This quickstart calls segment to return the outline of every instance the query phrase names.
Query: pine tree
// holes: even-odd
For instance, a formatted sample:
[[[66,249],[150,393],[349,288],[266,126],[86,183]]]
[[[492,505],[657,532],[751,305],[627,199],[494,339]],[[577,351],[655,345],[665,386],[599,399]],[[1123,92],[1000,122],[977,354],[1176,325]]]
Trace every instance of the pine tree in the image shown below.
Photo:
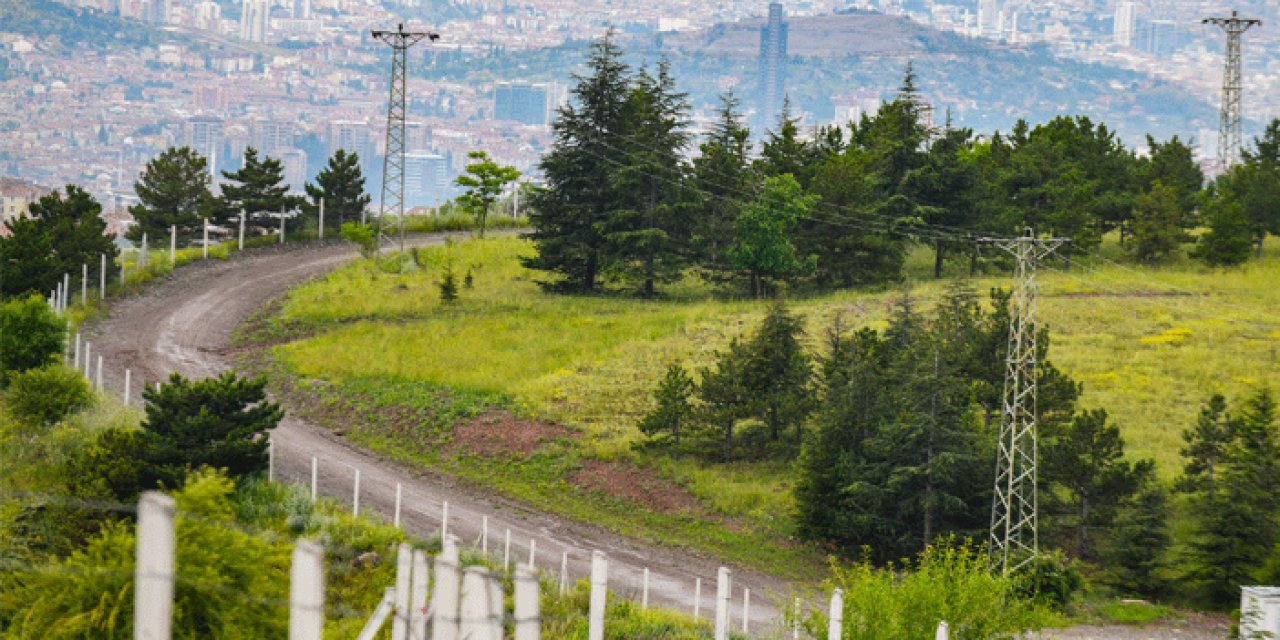
[[[267,400],[264,379],[243,379],[230,372],[217,377],[191,382],[176,373],[158,389],[148,388],[143,391],[146,418],[143,423],[145,450],[143,464],[149,472],[170,487],[179,486],[189,470],[203,466],[224,469],[235,478],[264,470],[267,465],[268,432],[277,426],[284,414],[278,405]]]
[[[785,98],[776,129],[768,132],[761,149],[761,154],[754,167],[756,173],[765,178],[790,174],[803,185],[808,181],[802,180],[808,166],[808,156],[807,143],[799,137],[799,118],[793,117],[790,100]]]
[[[539,165],[546,186],[532,194],[529,221],[534,230],[528,236],[537,250],[536,256],[522,260],[526,267],[556,274],[557,279],[542,284],[548,288],[585,293],[596,291],[606,258],[600,226],[609,219],[617,204],[612,178],[618,163],[616,146],[629,132],[625,109],[629,91],[628,68],[622,61],[622,52],[610,34],[592,45],[588,62],[590,76],[576,76],[569,103],[561,107],[552,127],[555,139],[551,150],[543,156]]]
[[[1212,498],[1218,493],[1220,467],[1226,463],[1229,447],[1235,436],[1233,424],[1226,415],[1226,399],[1220,394],[1214,394],[1202,408],[1195,427],[1182,433],[1182,439],[1186,444],[1180,451],[1181,456],[1186,460],[1182,475],[1177,484],[1179,490],[1189,492],[1201,492]]]
[[[750,398],[744,382],[744,372],[746,357],[743,346],[735,339],[726,351],[719,353],[714,368],[704,367],[699,370],[700,383],[697,394],[701,404],[696,416],[699,423],[719,434],[723,459],[732,458],[734,434],[737,422],[749,414]]]
[[[756,177],[749,161],[749,144],[750,132],[741,122],[737,100],[731,92],[722,96],[715,124],[700,148],[700,155],[693,160],[691,183],[701,203],[701,211],[696,217],[692,243],[702,266],[714,274],[725,274],[734,269],[729,262],[728,251],[734,239],[734,224],[744,207],[744,203],[752,199],[756,186]]]
[[[771,440],[779,441],[787,427],[794,427],[797,445],[802,439],[802,424],[811,407],[811,361],[801,342],[803,335],[803,318],[789,312],[784,303],[779,300],[772,305],[758,329],[743,346],[744,355],[743,382],[759,419],[767,426]]]
[[[279,228],[275,216],[292,210],[300,203],[298,198],[287,195],[289,188],[283,181],[283,167],[279,160],[269,157],[259,159],[257,150],[251,147],[245,150],[242,168],[232,172],[223,171],[222,175],[231,182],[222,184],[219,211],[220,220],[228,224],[236,223],[242,210],[246,215],[246,224],[267,231]]]
[[[1176,192],[1157,179],[1152,184],[1149,192],[1138,197],[1133,213],[1132,234],[1128,241],[1128,248],[1138,261],[1149,264],[1155,264],[1176,254],[1181,244],[1189,238],[1180,224],[1181,217]]]
[[[444,304],[450,304],[456,301],[458,297],[458,288],[451,264],[446,266],[439,284],[441,302]]]
[[[1125,443],[1116,425],[1108,425],[1106,411],[1100,409],[1079,412],[1062,434],[1043,444],[1043,477],[1047,484],[1061,489],[1061,494],[1046,492],[1050,510],[1061,513],[1064,529],[1071,531],[1071,546],[1078,557],[1093,559],[1097,548],[1092,536],[1099,529],[1107,529],[1113,520],[1117,506],[1135,490],[1136,484],[1134,467],[1123,460]]]
[[[978,175],[976,165],[966,157],[972,132],[967,129],[948,129],[931,144],[921,167],[906,172],[902,186],[903,193],[914,202],[920,219],[929,225],[959,228],[977,229],[977,201]],[[967,243],[940,238],[933,234],[925,234],[918,239],[934,244],[934,278],[941,278],[946,251],[963,248]]]
[[[500,165],[491,160],[485,151],[472,151],[467,155],[473,162],[466,166],[466,172],[455,179],[456,184],[467,190],[454,201],[478,221],[478,236],[484,238],[488,213],[491,208],[508,184],[518,179],[521,174],[514,167]]]
[[[1121,503],[1102,554],[1103,565],[1108,569],[1107,581],[1127,593],[1151,597],[1159,596],[1166,590],[1167,580],[1160,574],[1166,567],[1166,557],[1171,541],[1167,520],[1169,508],[1167,492],[1155,475],[1155,465],[1150,461],[1139,461],[1134,467],[1135,491]]]
[[[1140,172],[1148,192],[1157,181],[1173,191],[1178,211],[1178,224],[1184,229],[1194,226],[1193,213],[1197,206],[1197,199],[1204,186],[1205,178],[1203,171],[1195,160],[1194,150],[1175,135],[1165,142],[1160,142],[1148,135],[1147,142],[1149,152],[1146,160],[1141,163]]]
[[[168,237],[172,226],[176,226],[180,237],[187,240],[198,237],[202,233],[203,221],[212,215],[213,197],[209,189],[210,178],[206,160],[190,147],[169,148],[149,162],[134,187],[141,203],[129,208],[136,224],[129,229],[126,237],[138,243],[145,232],[152,238]]]
[[[766,178],[759,199],[743,211],[735,223],[735,241],[729,252],[730,263],[737,268],[746,271],[750,277],[752,294],[758,297],[763,296],[769,279],[789,277],[811,267],[814,261],[798,257],[792,237],[798,219],[808,214],[818,200],[816,196],[807,195],[791,175]]]
[[[675,364],[670,365],[654,394],[657,406],[639,422],[638,427],[641,432],[651,437],[661,434],[669,434],[673,443],[679,445],[682,429],[690,418],[692,411],[690,400],[695,390],[696,386],[682,365]]]
[[[1243,263],[1250,258],[1251,233],[1248,221],[1243,208],[1230,194],[1221,193],[1209,201],[1204,214],[1209,230],[1200,237],[1189,255],[1212,266],[1235,266]]]
[[[610,276],[631,284],[645,297],[655,296],[657,284],[672,282],[680,276],[690,257],[691,249],[687,243],[691,233],[690,215],[695,205],[685,184],[689,172],[682,154],[690,139],[686,132],[688,106],[685,94],[677,91],[667,61],[659,62],[657,78],[640,69],[628,98],[626,114],[629,130],[619,143],[620,161],[612,174],[619,205],[602,224],[608,259],[607,271]]]
[[[84,264],[95,272],[101,255],[106,255],[109,265],[118,253],[113,237],[106,234],[107,223],[101,216],[102,207],[91,194],[76,186],[67,184],[64,195],[56,191],[42,197],[30,205],[28,218],[6,222],[11,237],[0,237],[0,293],[12,295],[33,292],[46,296],[62,281],[64,274],[70,274],[72,283],[78,282]]]
[[[315,184],[308,183],[304,188],[311,202],[304,207],[307,214],[318,219],[320,202],[324,201],[326,227],[340,229],[344,223],[359,221],[372,199],[365,189],[365,179],[360,168],[358,154],[339,149],[329,159],[326,167],[317,174]]]

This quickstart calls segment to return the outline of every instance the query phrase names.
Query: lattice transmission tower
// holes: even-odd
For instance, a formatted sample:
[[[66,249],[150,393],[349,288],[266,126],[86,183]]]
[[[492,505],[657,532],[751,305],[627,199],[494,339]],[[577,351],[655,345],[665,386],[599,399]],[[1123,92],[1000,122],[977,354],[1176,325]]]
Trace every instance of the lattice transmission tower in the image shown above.
[[[377,252],[386,239],[384,217],[390,208],[402,225],[404,212],[405,144],[406,138],[406,84],[407,50],[425,38],[434,41],[439,39],[439,34],[430,32],[405,32],[402,24],[398,24],[396,31],[373,30],[371,34],[373,38],[383,41],[392,47],[391,71],[386,131],[386,147],[379,214],[376,222],[377,232]],[[403,234],[401,240],[401,250],[403,250]]]
[[[1037,392],[1037,263],[1069,240],[1058,238],[1039,238],[1028,228],[1024,236],[1011,239],[983,238],[981,242],[995,246],[1012,255],[1017,263],[1011,305],[1006,361],[1006,370],[989,542],[989,555],[1005,574],[1031,561],[1038,551],[1038,457],[1036,396]]]
[[[1239,159],[1242,141],[1241,112],[1242,77],[1241,66],[1241,35],[1251,27],[1261,25],[1261,20],[1240,18],[1235,10],[1230,17],[1224,18],[1204,18],[1201,24],[1210,24],[1220,27],[1227,35],[1226,51],[1222,89],[1218,146],[1218,160],[1221,171],[1225,171]]]

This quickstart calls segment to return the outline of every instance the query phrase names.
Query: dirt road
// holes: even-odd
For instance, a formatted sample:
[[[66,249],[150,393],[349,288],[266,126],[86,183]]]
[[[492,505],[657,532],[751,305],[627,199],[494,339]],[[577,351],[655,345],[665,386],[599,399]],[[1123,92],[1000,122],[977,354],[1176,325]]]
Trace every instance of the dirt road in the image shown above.
[[[289,416],[273,434],[277,476],[304,483],[310,482],[312,456],[318,460],[319,492],[351,502],[355,471],[360,470],[360,510],[381,514],[389,520],[394,509],[396,483],[403,485],[402,525],[417,535],[433,535],[439,531],[443,501],[449,504],[449,531],[467,545],[478,545],[483,517],[488,517],[489,551],[501,556],[509,529],[512,561],[528,561],[530,540],[536,540],[536,562],[541,568],[558,573],[563,553],[568,553],[569,574],[574,580],[588,575],[592,550],[604,551],[609,557],[609,584],[618,594],[639,600],[644,568],[649,568],[650,602],[688,612],[693,608],[696,579],[701,579],[700,613],[705,618],[714,614],[717,562],[691,552],[631,541],[596,526],[533,511],[511,500],[496,497],[391,463],[314,425]],[[162,380],[173,372],[196,378],[214,375],[230,368],[229,347],[233,331],[251,313],[297,284],[320,275],[357,256],[348,244],[257,250],[223,261],[216,260],[185,266],[163,281],[151,284],[142,295],[113,301],[106,317],[85,331],[94,353],[104,356],[106,386],[120,391],[126,367],[132,370],[133,389]],[[751,632],[769,634],[779,619],[776,603],[787,599],[791,586],[771,577],[734,568],[730,615],[735,631],[742,624],[743,586],[750,589]]]

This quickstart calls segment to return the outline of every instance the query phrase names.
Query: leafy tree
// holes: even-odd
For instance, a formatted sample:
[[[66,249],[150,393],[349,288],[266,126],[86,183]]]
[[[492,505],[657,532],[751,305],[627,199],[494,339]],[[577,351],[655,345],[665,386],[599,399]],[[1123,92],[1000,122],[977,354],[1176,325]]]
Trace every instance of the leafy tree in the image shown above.
[[[1114,519],[1117,506],[1135,490],[1135,472],[1133,466],[1123,460],[1124,442],[1117,426],[1107,424],[1106,410],[1081,411],[1062,433],[1043,446],[1044,479],[1062,490],[1065,498],[1055,510],[1062,512],[1065,529],[1073,530],[1071,546],[1079,557],[1095,558],[1096,544],[1092,536],[1100,529],[1107,529]],[[1045,495],[1053,502],[1054,492]]]
[[[4,397],[4,404],[18,421],[35,426],[46,426],[54,424],[66,417],[90,406],[93,400],[93,395],[85,379],[76,371],[58,364],[49,364],[41,367],[14,374],[10,378],[8,391]]]
[[[729,257],[732,265],[750,273],[752,293],[758,297],[764,294],[767,279],[791,276],[812,265],[813,261],[805,261],[798,256],[791,236],[798,219],[807,215],[817,201],[817,197],[805,194],[793,176],[785,175],[765,179],[759,200],[742,212],[735,224],[735,244],[730,248]]]
[[[637,284],[641,296],[652,297],[656,292],[656,284],[671,282],[680,276],[690,257],[691,213],[695,204],[685,186],[688,170],[682,154],[690,139],[686,131],[688,106],[685,94],[677,91],[667,61],[659,62],[657,78],[640,69],[627,101],[627,119],[631,127],[620,143],[621,162],[613,174],[619,204],[602,226],[608,254],[608,272],[612,276]]]
[[[154,471],[138,463],[146,457],[146,435],[142,430],[111,427],[100,431],[92,443],[72,451],[62,465],[67,490],[71,495],[109,499],[132,502],[137,499],[140,492],[158,486]]]
[[[768,429],[770,440],[778,441],[788,426],[794,427],[797,445],[802,438],[802,423],[810,410],[811,400],[810,382],[813,374],[810,359],[801,342],[804,333],[802,317],[790,313],[783,302],[779,300],[772,305],[758,329],[742,347],[745,358],[743,370],[743,383],[751,400],[753,411]]]
[[[360,168],[358,153],[349,153],[343,149],[337,149],[329,159],[326,167],[317,174],[315,184],[305,184],[305,190],[311,201],[305,208],[308,214],[318,216],[320,202],[324,200],[326,225],[331,223],[341,229],[346,223],[360,221],[363,213],[371,201],[371,196],[365,191],[365,179]]]
[[[179,486],[189,470],[202,466],[224,469],[233,477],[240,477],[264,470],[267,464],[267,439],[262,436],[276,427],[284,415],[278,404],[267,401],[264,379],[246,379],[229,372],[217,377],[193,382],[177,374],[158,389],[150,388],[143,391],[146,417],[142,425],[146,435],[145,463],[150,471],[168,486]]]
[[[1177,193],[1157,179],[1152,184],[1150,191],[1137,198],[1132,218],[1132,233],[1128,241],[1128,250],[1142,263],[1155,264],[1174,255],[1182,243],[1189,239],[1180,224],[1184,216],[1180,210]]]
[[[152,238],[160,238],[168,235],[172,226],[176,226],[179,236],[184,239],[196,238],[202,231],[203,220],[212,216],[213,197],[209,189],[209,172],[206,159],[189,147],[168,148],[147,164],[135,187],[140,203],[129,208],[136,222],[126,234],[129,239],[139,243],[146,232]]]
[[[456,178],[456,184],[467,190],[455,200],[461,207],[476,219],[479,225],[479,236],[484,238],[487,216],[489,211],[508,184],[518,179],[521,174],[514,167],[500,165],[491,160],[485,151],[472,151],[467,156],[476,162],[466,165],[466,173]]]
[[[45,299],[35,294],[24,298],[16,298],[0,304],[0,388],[7,387],[12,377],[23,372],[56,363],[60,360],[67,328],[66,322],[51,310]]]
[[[604,241],[600,229],[617,205],[612,179],[616,168],[614,140],[625,136],[629,129],[625,109],[630,87],[622,53],[610,34],[592,45],[588,63],[591,75],[577,76],[570,103],[561,107],[552,128],[555,138],[551,149],[538,164],[547,186],[531,195],[529,221],[534,230],[527,236],[537,248],[537,255],[523,260],[526,267],[555,273],[559,279],[544,283],[547,288],[586,293],[596,291],[605,262]]]
[[[1205,215],[1210,230],[1200,236],[1190,255],[1212,266],[1235,266],[1243,263],[1249,259],[1251,240],[1251,231],[1244,209],[1232,196],[1224,194],[1211,199],[1206,207]]]
[[[106,234],[106,222],[101,217],[101,205],[86,191],[73,185],[66,185],[65,197],[55,191],[30,204],[28,218],[7,222],[10,238],[0,237],[0,292],[11,295],[35,292],[45,295],[57,287],[64,274],[73,274],[73,283],[77,280],[84,264],[99,265],[100,255],[106,255],[109,263],[119,253],[112,238]]]
[[[1102,563],[1108,570],[1108,582],[1129,593],[1153,597],[1159,595],[1166,589],[1167,581],[1160,573],[1166,568],[1166,557],[1171,541],[1167,520],[1169,507],[1167,492],[1156,477],[1154,464],[1144,460],[1134,466],[1135,491],[1120,504],[1111,530],[1109,543],[1103,548]]]
[[[266,157],[260,159],[255,148],[249,147],[245,150],[242,167],[234,172],[223,171],[221,175],[229,181],[221,185],[220,212],[219,219],[227,223],[237,221],[241,211],[245,212],[247,224],[266,230],[278,228],[278,224],[273,217],[293,210],[301,203],[301,199],[288,194],[289,186],[284,183],[282,163],[276,158]]]
[[[640,421],[638,427],[641,432],[651,437],[660,434],[670,434],[673,444],[679,445],[682,428],[689,420],[693,410],[690,400],[697,387],[682,365],[674,364],[670,365],[653,396],[658,405]]]
[[[749,159],[749,145],[750,131],[742,123],[738,110],[739,102],[731,92],[721,96],[721,102],[716,121],[707,138],[700,146],[700,155],[693,160],[691,182],[693,190],[701,201],[701,212],[695,216],[695,223],[691,243],[703,267],[715,273],[725,273],[733,269],[727,256],[734,237],[734,224],[747,200],[751,199],[756,185],[756,178]]]

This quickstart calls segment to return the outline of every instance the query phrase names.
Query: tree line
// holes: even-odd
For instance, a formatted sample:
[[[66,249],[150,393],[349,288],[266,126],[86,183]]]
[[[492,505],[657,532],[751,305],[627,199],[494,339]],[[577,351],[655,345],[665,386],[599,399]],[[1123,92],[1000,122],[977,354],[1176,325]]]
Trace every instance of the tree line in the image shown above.
[[[1034,127],[1021,120],[1009,132],[983,137],[949,123],[930,129],[910,64],[895,98],[848,126],[820,126],[812,137],[801,136],[800,124],[787,107],[756,152],[732,94],[725,95],[715,123],[691,158],[690,105],[663,61],[654,69],[629,69],[611,36],[591,47],[586,66],[553,124],[554,143],[538,164],[546,184],[532,197],[531,238],[538,251],[525,265],[546,272],[545,287],[579,294],[620,287],[648,297],[692,268],[710,279],[739,281],[760,296],[779,283],[818,288],[884,283],[900,278],[907,249],[921,243],[934,249],[936,276],[950,259],[977,269],[982,259],[973,242],[977,236],[1013,236],[1027,229],[1073,240],[1064,256],[1088,254],[1113,231],[1136,261],[1158,264],[1192,244],[1191,255],[1212,265],[1237,265],[1259,250],[1266,235],[1280,232],[1280,153],[1280,120],[1273,121],[1240,163],[1207,187],[1190,145],[1176,136],[1164,142],[1148,137],[1145,155],[1125,147],[1110,128],[1084,117],[1061,116]]]

